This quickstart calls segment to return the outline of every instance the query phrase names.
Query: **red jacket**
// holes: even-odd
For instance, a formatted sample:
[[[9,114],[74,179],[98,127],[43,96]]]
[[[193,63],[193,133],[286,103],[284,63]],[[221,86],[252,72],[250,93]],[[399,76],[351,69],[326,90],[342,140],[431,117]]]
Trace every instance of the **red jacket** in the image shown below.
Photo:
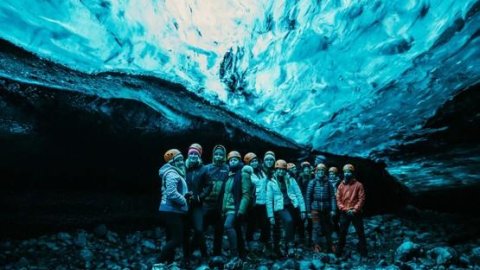
[[[336,198],[338,207],[340,211],[344,211],[345,212],[351,209],[356,213],[361,211],[365,202],[365,194],[364,189],[362,183],[361,183],[354,179],[352,179],[347,185],[342,180],[338,187],[337,192]]]

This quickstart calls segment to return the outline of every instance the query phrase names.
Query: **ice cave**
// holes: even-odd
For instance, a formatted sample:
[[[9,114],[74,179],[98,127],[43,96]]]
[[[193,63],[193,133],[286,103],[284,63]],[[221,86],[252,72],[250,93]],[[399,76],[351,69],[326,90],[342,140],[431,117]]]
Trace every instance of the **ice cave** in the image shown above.
[[[8,269],[480,269],[480,1],[380,0],[306,0],[284,1],[262,0],[100,0],[43,1],[5,0],[0,3],[0,225],[0,268]],[[352,225],[345,232],[347,241],[343,255],[321,252],[302,242],[293,253],[267,257],[256,230],[239,265],[229,265],[231,243],[224,232],[220,256],[193,251],[188,265],[179,245],[174,263],[157,264],[171,236],[159,211],[163,189],[158,170],[165,164],[164,153],[173,147],[189,158],[192,142],[204,147],[200,154],[205,166],[212,161],[215,144],[241,153],[255,152],[261,164],[266,151],[301,168],[306,160],[313,165],[312,181],[316,178],[316,163],[341,169],[347,163],[355,165],[354,177],[364,186],[366,198],[361,212],[369,256],[363,256],[354,248],[360,245]],[[213,235],[211,226],[204,226],[206,246],[210,251]],[[237,235],[245,234],[249,215],[238,223]],[[281,222],[282,245],[287,245],[288,226]],[[334,245],[338,243],[340,232],[332,233]]]

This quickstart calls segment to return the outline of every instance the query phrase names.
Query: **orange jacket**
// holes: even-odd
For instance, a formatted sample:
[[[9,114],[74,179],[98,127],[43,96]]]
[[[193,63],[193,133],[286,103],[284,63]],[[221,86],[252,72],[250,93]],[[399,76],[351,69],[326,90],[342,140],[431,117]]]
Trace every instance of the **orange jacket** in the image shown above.
[[[356,214],[361,211],[365,202],[365,194],[364,189],[362,183],[361,183],[354,179],[352,179],[347,185],[342,180],[338,187],[337,192],[336,198],[338,207],[340,211],[347,211],[353,209]]]

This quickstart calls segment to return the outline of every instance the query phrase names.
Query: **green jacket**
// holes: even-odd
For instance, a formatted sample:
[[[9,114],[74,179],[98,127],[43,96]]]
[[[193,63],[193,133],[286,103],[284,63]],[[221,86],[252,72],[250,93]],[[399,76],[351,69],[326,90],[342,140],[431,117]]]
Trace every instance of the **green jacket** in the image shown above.
[[[232,171],[229,173],[229,177],[225,185],[225,189],[223,199],[222,210],[224,214],[235,213],[246,214],[248,206],[251,200],[252,196],[252,189],[251,174],[253,173],[253,169],[249,166],[244,166],[241,171],[233,172]]]

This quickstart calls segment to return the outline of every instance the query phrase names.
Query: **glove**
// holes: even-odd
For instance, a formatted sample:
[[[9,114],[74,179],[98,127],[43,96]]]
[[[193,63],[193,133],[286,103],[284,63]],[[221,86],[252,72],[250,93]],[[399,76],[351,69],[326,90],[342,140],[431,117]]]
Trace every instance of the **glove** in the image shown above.
[[[188,203],[190,203],[193,193],[191,192],[187,192],[184,196],[184,197]]]
[[[275,225],[275,220],[272,216],[272,218],[269,218],[271,225]]]
[[[300,215],[301,219],[304,220],[306,219],[306,213],[304,212],[303,211]]]

